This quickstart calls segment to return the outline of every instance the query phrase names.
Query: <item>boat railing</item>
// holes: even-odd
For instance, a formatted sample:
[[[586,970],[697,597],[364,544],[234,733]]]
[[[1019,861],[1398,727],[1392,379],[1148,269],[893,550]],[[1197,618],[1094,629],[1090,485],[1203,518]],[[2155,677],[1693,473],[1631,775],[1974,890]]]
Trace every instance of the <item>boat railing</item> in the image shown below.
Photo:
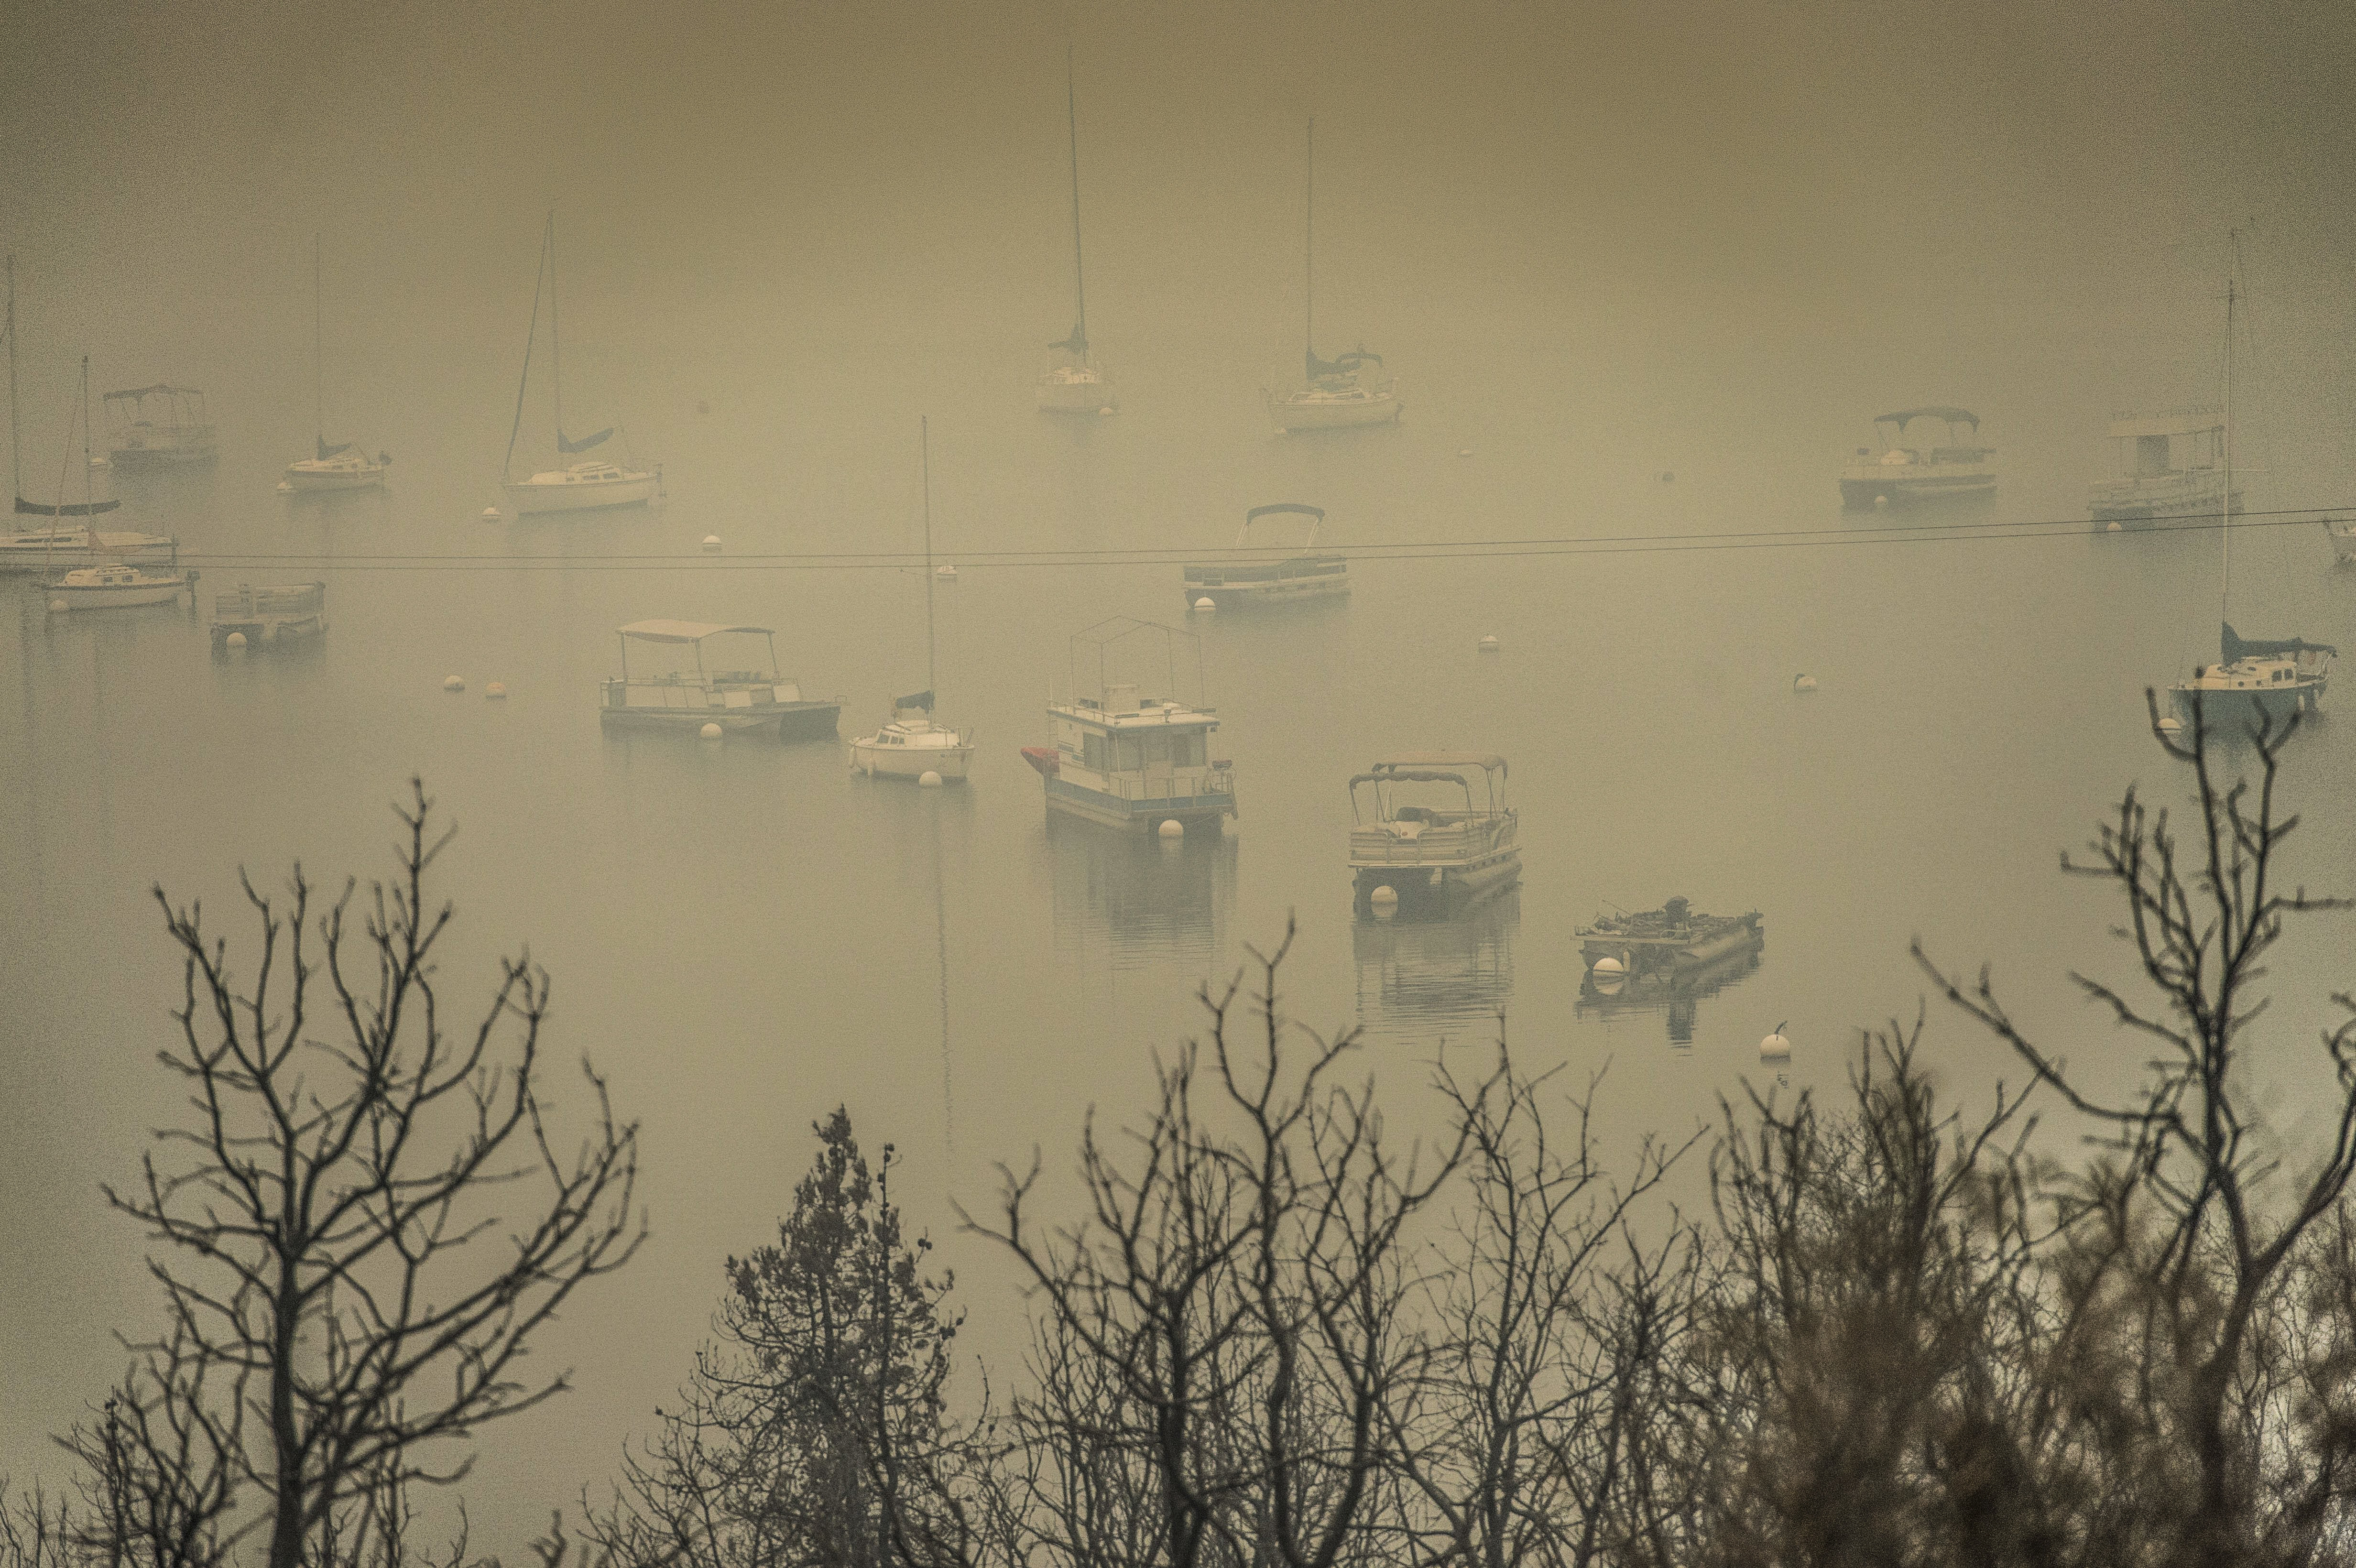
[[[1500,829],[1485,821],[1429,826],[1411,837],[1398,834],[1380,825],[1353,828],[1350,844],[1353,861],[1390,865],[1409,865],[1469,859],[1492,850],[1504,840]]]

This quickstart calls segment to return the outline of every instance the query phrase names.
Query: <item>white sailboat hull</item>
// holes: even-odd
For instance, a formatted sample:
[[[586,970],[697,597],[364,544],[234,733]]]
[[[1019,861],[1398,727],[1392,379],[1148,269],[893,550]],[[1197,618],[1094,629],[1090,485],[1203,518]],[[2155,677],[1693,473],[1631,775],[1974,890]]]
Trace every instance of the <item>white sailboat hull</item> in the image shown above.
[[[975,748],[969,744],[931,747],[895,747],[879,744],[872,737],[851,741],[851,766],[855,771],[871,776],[916,780],[927,772],[937,773],[944,782],[961,782],[967,779],[970,757]]]
[[[67,611],[148,606],[174,602],[189,586],[185,576],[175,575],[165,581],[119,584],[84,584],[66,582],[48,584],[44,590],[53,606],[62,604]]]
[[[1269,396],[1269,408],[1277,433],[1374,425],[1399,419],[1403,408],[1394,388],[1387,385],[1379,389],[1333,393],[1313,390]]]
[[[581,478],[569,469],[536,475],[527,481],[508,483],[502,487],[513,510],[520,516],[605,509],[641,505],[652,500],[658,485],[654,474],[625,472],[612,477]]]
[[[97,549],[91,549],[90,533],[79,528],[66,530],[0,534],[0,572],[54,572],[112,563],[168,564],[177,557],[177,540],[166,537],[131,532],[102,531],[97,534]]]
[[[304,460],[290,464],[284,472],[285,482],[296,492],[331,492],[380,487],[384,483],[385,466],[369,460],[356,464],[332,461]]]
[[[1040,411],[1087,415],[1113,412],[1119,408],[1118,396],[1109,381],[1094,371],[1076,372],[1051,371],[1042,376],[1036,385],[1037,406]]]

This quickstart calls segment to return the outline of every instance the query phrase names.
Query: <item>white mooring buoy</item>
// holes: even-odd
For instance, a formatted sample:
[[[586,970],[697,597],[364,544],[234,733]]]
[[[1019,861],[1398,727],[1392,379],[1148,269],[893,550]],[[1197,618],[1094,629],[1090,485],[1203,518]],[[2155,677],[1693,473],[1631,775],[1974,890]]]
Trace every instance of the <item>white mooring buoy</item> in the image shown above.
[[[715,534],[705,536],[701,541],[701,549],[706,553],[720,553],[723,548],[723,542],[720,537]]]
[[[936,569],[935,575],[937,579],[954,581],[958,576],[958,569],[952,564],[944,563]]]
[[[247,645],[247,638],[242,632],[230,632],[225,639],[225,646],[235,649],[241,649]]]
[[[1473,455],[1473,449],[1468,447],[1460,449],[1455,453],[1460,458],[1468,458]]]
[[[2162,734],[2172,738],[2180,734],[2184,728],[2183,722],[2173,715],[2161,717],[2157,722],[2157,729]]]
[[[1175,818],[1162,820],[1158,828],[1159,836],[1166,840],[1183,837],[1184,831],[1183,824]]]
[[[1376,887],[1369,895],[1369,902],[1377,916],[1396,912],[1400,899],[1395,888],[1386,884]]]
[[[920,774],[917,781],[920,787],[935,788],[941,787],[944,782],[941,774],[937,771],[926,770]]]
[[[1197,598],[1191,608],[1197,613],[1215,613],[1217,607],[1215,601],[1209,596],[1205,595]]]
[[[480,517],[480,520],[487,522],[498,522],[503,520],[503,515],[497,507],[486,507]]]
[[[1793,689],[1795,694],[1815,692],[1819,688],[1816,677],[1805,673],[1802,673],[1795,676],[1793,682]]]
[[[66,613],[70,609],[67,601],[61,598],[49,600],[48,607],[50,613]]]
[[[1616,977],[1624,976],[1626,969],[1624,963],[1617,957],[1606,956],[1596,961],[1592,967],[1593,973],[1600,977]]]
[[[701,728],[699,732],[701,739],[707,741],[720,741],[723,733],[722,726],[713,721],[707,721]]]
[[[1480,652],[1486,653],[1495,653],[1500,651],[1502,644],[1494,635],[1484,635],[1479,641],[1477,645]]]
[[[486,699],[504,699],[508,695],[508,689],[503,682],[492,681],[487,684],[485,689]]]
[[[1112,416],[1117,412],[1113,406],[1102,406],[1098,411],[1100,416]]]
[[[279,493],[292,493],[294,488],[290,481],[282,480],[276,487]]]
[[[2122,524],[2118,521],[2113,520],[2107,524],[2105,531],[2115,533],[2123,531]]]
[[[466,686],[463,677],[454,674],[447,677],[443,684],[444,690],[453,693],[463,691]]]
[[[1759,1052],[1762,1061],[1789,1061],[1793,1044],[1783,1031],[1786,1024],[1779,1022],[1774,1030],[1760,1042]]]

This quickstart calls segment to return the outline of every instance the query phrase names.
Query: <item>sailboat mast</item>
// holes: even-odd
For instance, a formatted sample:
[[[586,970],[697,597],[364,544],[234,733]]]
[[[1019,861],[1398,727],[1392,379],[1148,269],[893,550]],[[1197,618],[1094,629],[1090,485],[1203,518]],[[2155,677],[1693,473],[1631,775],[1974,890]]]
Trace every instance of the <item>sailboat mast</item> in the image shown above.
[[[5,334],[8,341],[8,392],[12,464],[12,501],[23,496],[17,383],[17,347],[15,307],[14,257],[12,252],[6,259]]]
[[[929,505],[929,459],[928,416],[920,416],[920,436],[925,553],[924,567],[926,603],[927,637],[927,692],[937,692],[936,675],[935,599],[936,582],[932,560],[932,533]]]
[[[1313,116],[1309,120],[1307,134],[1307,168],[1304,208],[1304,266],[1305,347],[1309,355],[1314,355],[1313,304]]]
[[[561,447],[564,440],[562,414],[561,336],[558,314],[557,262],[552,208],[547,220],[547,243],[552,333],[552,382],[557,437]]]
[[[2221,624],[2230,618],[2230,553],[2233,495],[2232,453],[2233,449],[2232,411],[2235,286],[2238,265],[2238,230],[2231,233],[2232,257],[2229,266],[2225,345],[2222,398],[2222,464],[2223,486],[2222,500]]]
[[[1075,279],[1076,322],[1075,340],[1084,359],[1087,354],[1084,273],[1080,218],[1080,197],[1077,162],[1076,94],[1072,50],[1067,46],[1067,118],[1069,135],[1073,229],[1075,247]]]
[[[81,417],[83,439],[84,521],[93,550],[97,544],[97,534],[91,518],[95,516],[91,476],[92,466],[89,362],[85,354],[81,366]]]
[[[315,425],[316,432],[316,449],[324,449],[323,333],[323,297],[320,235],[315,231]]]

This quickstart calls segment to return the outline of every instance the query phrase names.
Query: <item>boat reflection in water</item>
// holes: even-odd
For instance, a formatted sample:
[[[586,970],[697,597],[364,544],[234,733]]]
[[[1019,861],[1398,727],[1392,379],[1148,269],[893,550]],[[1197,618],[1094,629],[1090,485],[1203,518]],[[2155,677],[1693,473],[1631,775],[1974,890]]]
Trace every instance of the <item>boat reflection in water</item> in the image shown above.
[[[1183,974],[1209,974],[1213,956],[1222,952],[1234,901],[1238,839],[1224,834],[1201,833],[1170,837],[1108,833],[1091,824],[1050,814],[1044,823],[1051,878],[1051,901],[1057,947],[1087,962],[1108,956],[1116,968],[1130,969],[1180,961]]]
[[[1452,920],[1416,920],[1406,916],[1361,918],[1353,924],[1358,1021],[1370,1034],[1474,1041],[1494,1038],[1500,1014],[1508,1009],[1513,993],[1513,942],[1518,926],[1520,891],[1514,886]]]
[[[1591,967],[1583,978],[1574,1009],[1576,1017],[1610,1019],[1622,1014],[1665,1013],[1667,1037],[1672,1046],[1691,1047],[1701,1001],[1744,980],[1761,965],[1764,938],[1717,955],[1707,963],[1687,965],[1664,965],[1619,975],[1599,974]]]

